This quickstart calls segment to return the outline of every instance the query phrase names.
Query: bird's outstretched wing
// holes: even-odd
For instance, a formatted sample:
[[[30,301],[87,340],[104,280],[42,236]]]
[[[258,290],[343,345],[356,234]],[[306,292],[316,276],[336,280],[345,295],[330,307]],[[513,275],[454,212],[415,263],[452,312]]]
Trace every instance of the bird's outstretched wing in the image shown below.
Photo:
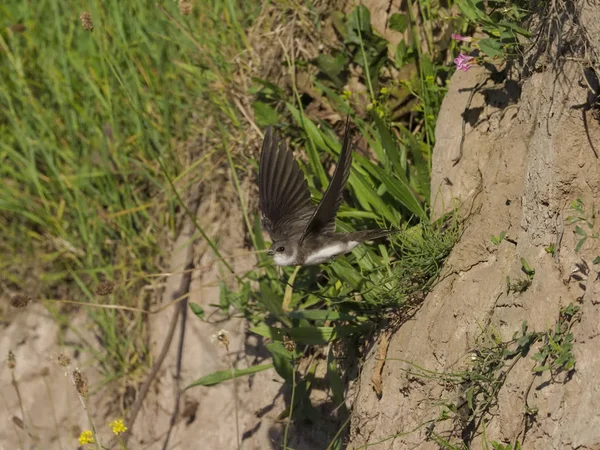
[[[322,233],[333,233],[335,230],[335,219],[340,206],[343,200],[343,191],[349,176],[352,162],[352,149],[350,133],[350,122],[348,117],[346,121],[343,144],[337,166],[332,179],[323,197],[303,231],[302,238],[303,239],[310,235]]]
[[[306,180],[298,164],[293,158],[285,143],[270,126],[266,131],[262,147],[259,171],[259,201],[262,217],[262,225],[274,241],[294,238],[299,239],[315,209]]]

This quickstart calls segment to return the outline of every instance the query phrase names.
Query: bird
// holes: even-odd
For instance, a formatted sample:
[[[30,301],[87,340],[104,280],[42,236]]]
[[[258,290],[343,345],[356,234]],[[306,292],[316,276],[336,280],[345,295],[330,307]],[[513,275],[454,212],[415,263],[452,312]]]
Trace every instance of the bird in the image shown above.
[[[343,198],[343,191],[349,177],[352,160],[352,147],[349,116],[346,121],[343,143],[339,159],[332,178],[325,193],[317,206],[312,201],[306,178],[285,142],[271,126],[266,130],[262,146],[259,167],[259,204],[262,228],[271,236],[272,244],[267,252],[278,266],[306,266],[322,264],[349,252],[364,242],[381,238],[390,235],[393,231],[385,229],[374,229],[351,232],[336,232],[335,219]]]

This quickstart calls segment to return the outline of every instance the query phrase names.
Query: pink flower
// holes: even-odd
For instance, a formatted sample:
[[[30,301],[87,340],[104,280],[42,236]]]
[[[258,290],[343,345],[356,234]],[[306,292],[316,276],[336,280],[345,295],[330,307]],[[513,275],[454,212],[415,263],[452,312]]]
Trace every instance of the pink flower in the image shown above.
[[[466,72],[470,69],[471,65],[470,61],[474,60],[474,57],[463,54],[460,54],[456,59],[455,57],[454,62],[456,65],[458,70],[462,70],[462,71]]]
[[[472,37],[466,37],[459,34],[451,34],[451,38],[458,41],[470,42],[472,41]]]

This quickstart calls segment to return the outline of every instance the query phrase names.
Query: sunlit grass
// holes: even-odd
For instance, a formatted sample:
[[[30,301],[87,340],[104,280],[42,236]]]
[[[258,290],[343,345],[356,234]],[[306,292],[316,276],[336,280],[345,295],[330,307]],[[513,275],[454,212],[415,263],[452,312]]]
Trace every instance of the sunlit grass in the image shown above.
[[[42,298],[61,296],[54,288],[68,284],[79,300],[94,298],[94,286],[104,279],[122,281],[109,301],[139,306],[139,293],[146,275],[157,271],[166,235],[175,230],[175,213],[180,209],[168,179],[180,193],[210,169],[209,163],[187,173],[184,142],[198,135],[199,115],[209,116],[226,108],[231,111],[226,88],[233,58],[247,47],[244,31],[257,11],[255,2],[206,0],[188,16],[181,15],[176,2],[119,1],[63,2],[52,0],[32,5],[11,0],[0,5],[0,127],[0,225],[3,230],[0,242],[0,278],[14,290],[27,289],[31,274],[42,283],[37,289]],[[89,310],[107,355],[101,356],[106,372],[118,376],[128,371],[143,339],[129,338],[122,324],[133,321],[134,337],[142,334],[141,316],[112,310]],[[86,31],[78,18],[83,11],[90,12],[94,31]],[[149,143],[153,138],[158,152]]]

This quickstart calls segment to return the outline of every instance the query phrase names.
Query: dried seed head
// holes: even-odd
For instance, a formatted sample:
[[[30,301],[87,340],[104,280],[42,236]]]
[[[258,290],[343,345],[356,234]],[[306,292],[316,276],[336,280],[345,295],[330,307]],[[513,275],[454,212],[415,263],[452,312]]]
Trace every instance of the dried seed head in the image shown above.
[[[179,0],[178,6],[179,6],[180,13],[183,15],[187,15],[191,14],[192,10],[192,3],[188,0]]]
[[[283,342],[285,349],[289,351],[290,352],[294,352],[296,348],[296,343],[289,337],[284,335]]]
[[[70,365],[71,361],[70,357],[64,354],[65,353],[60,353],[57,358],[58,363],[61,367],[66,368]]]
[[[13,352],[9,350],[8,354],[7,363],[9,369],[14,369],[16,366],[16,360],[15,356]]]
[[[92,18],[90,13],[86,11],[85,11],[81,13],[80,18],[81,23],[83,28],[87,31],[92,31],[94,27],[93,25]]]
[[[23,308],[27,306],[32,299],[30,296],[22,294],[17,294],[10,299],[10,303],[12,307],[17,308]]]
[[[228,351],[229,345],[229,340],[227,336],[228,332],[226,330],[222,329],[216,334],[211,336],[211,342],[218,341],[219,343],[220,344],[224,346],[227,351]]]
[[[102,281],[97,287],[95,293],[100,296],[106,296],[112,294],[115,284],[111,281]]]
[[[83,399],[87,399],[88,393],[88,385],[87,378],[81,372],[77,367],[72,373],[73,377],[73,381],[75,385],[76,389],[79,394]]]

